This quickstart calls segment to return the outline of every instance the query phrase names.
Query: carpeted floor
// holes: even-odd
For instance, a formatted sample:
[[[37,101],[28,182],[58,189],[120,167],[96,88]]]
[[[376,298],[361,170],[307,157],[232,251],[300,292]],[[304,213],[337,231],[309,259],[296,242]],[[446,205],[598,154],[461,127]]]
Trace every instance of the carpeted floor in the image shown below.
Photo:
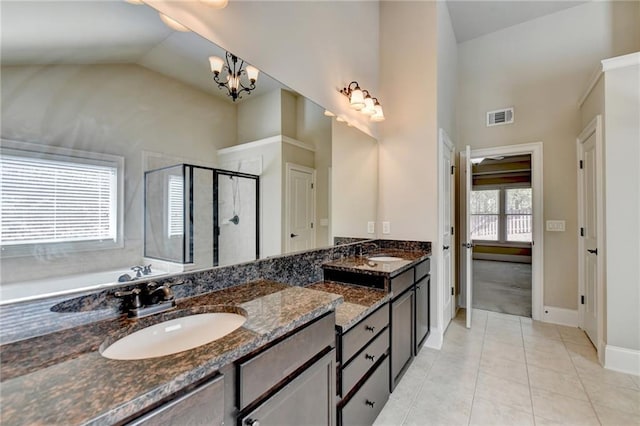
[[[481,260],[473,260],[473,308],[527,317],[531,317],[531,264],[505,262]]]

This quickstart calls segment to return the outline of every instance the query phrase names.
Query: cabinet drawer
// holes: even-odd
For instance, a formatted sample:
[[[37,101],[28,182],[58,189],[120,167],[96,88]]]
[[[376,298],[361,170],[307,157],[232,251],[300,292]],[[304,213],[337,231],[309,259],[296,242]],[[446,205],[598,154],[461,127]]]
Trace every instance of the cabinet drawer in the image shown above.
[[[389,329],[387,328],[379,335],[362,351],[342,369],[341,395],[345,396],[373,365],[386,354],[389,347]]]
[[[379,365],[374,373],[342,408],[341,413],[341,424],[345,426],[366,425],[372,425],[381,410],[387,401],[389,396],[389,359],[387,356],[384,361]]]
[[[397,297],[414,283],[414,268],[404,272],[391,280],[390,289],[393,293],[394,298]]]
[[[328,346],[335,346],[335,314],[333,312],[316,321],[277,344],[249,359],[238,364],[238,378],[239,389],[237,393],[239,398],[238,405],[241,410],[283,379],[288,376]]]
[[[389,321],[389,315],[388,304],[386,304],[362,320],[346,333],[342,336],[341,360],[344,365],[381,330],[387,326]]]
[[[219,375],[217,377],[182,396],[171,401],[135,420],[128,425],[131,426],[148,426],[176,424],[203,425],[218,425],[222,424],[224,411],[224,383],[223,376]]]
[[[331,350],[301,374],[257,407],[249,412],[238,417],[238,426],[258,425],[263,426],[287,426],[312,425],[333,426],[335,422],[335,350]]]
[[[430,259],[426,259],[426,260],[422,262],[415,266],[415,280],[416,282],[423,278],[424,277],[430,272]]]

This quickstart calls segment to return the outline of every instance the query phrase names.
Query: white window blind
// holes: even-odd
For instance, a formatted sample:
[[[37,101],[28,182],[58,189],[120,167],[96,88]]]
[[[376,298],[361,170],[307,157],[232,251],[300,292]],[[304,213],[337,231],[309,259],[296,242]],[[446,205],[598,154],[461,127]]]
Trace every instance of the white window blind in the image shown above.
[[[49,243],[117,240],[118,181],[118,164],[73,157],[66,158],[60,155],[34,155],[26,150],[24,156],[15,150],[11,150],[12,154],[3,153],[0,157],[1,199],[1,242],[3,246]]]
[[[168,237],[178,236],[182,236],[184,231],[184,182],[182,176],[170,175],[168,177],[168,228]]]

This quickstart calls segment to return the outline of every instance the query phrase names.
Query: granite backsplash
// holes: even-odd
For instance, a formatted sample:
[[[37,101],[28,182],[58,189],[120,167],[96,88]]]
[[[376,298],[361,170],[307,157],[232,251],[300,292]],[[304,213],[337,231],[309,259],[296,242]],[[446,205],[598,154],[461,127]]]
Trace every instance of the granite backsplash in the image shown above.
[[[258,280],[270,280],[296,286],[304,286],[324,279],[321,265],[326,262],[373,252],[392,249],[410,251],[431,251],[431,243],[418,241],[378,240],[366,240],[361,242],[350,243],[263,259],[246,263],[175,275],[160,279],[152,279],[102,290],[89,291],[70,295],[64,295],[5,305],[0,308],[0,344],[4,344],[43,335],[110,318],[116,318],[122,314],[121,301],[113,296],[114,291],[131,289],[149,281],[171,285],[177,300],[235,286]]]

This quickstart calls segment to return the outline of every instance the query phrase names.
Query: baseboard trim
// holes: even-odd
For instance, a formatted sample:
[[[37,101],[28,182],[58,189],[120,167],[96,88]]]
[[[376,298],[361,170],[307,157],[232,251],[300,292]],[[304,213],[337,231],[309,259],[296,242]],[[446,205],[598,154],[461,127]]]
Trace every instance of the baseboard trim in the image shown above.
[[[605,362],[604,367],[607,369],[624,373],[636,375],[640,376],[640,351],[631,349],[609,345],[605,345]]]
[[[544,306],[543,311],[543,316],[542,321],[551,323],[573,327],[578,327],[579,321],[579,317],[578,310],[574,310],[568,309],[549,306]]]
[[[423,347],[426,347],[438,350],[442,349],[443,339],[443,332],[439,328],[431,327],[429,336],[423,344]]]

